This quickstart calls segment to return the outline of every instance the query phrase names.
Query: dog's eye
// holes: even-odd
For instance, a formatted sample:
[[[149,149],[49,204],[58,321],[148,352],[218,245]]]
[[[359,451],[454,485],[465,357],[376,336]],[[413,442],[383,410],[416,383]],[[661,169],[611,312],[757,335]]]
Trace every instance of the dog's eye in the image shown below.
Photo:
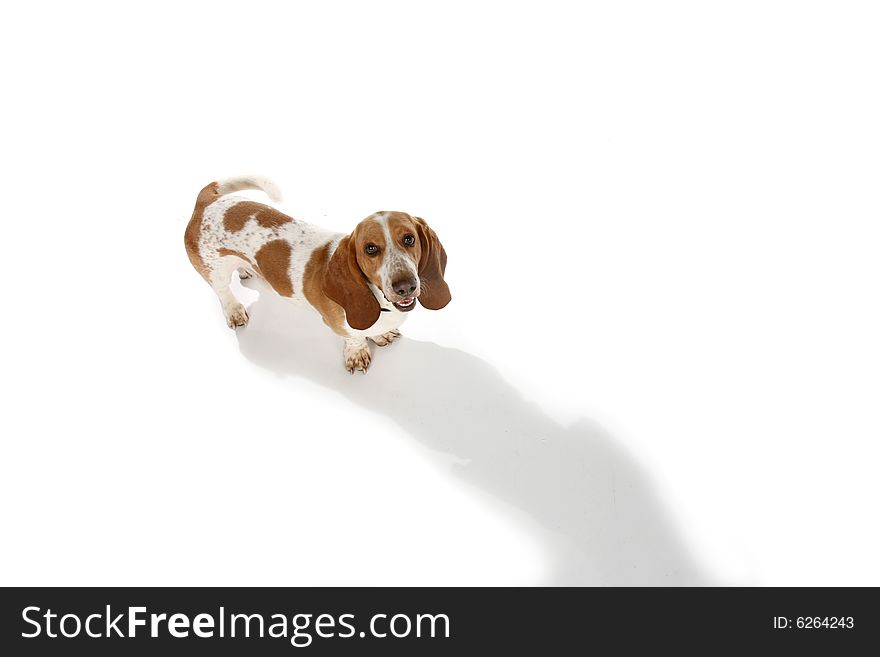
[[[365,246],[365,253],[370,256],[374,256],[378,254],[379,248],[376,244],[370,243]]]
[[[415,243],[415,238],[412,234],[408,234],[403,237],[403,244],[406,246],[413,246]]]

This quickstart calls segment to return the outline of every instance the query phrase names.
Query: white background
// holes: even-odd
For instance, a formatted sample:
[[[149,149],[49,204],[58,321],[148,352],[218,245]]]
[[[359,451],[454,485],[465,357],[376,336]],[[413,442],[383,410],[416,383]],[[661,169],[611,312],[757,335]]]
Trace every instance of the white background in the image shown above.
[[[880,585],[878,503],[880,347],[878,18],[871,3],[265,3],[58,3],[19,3],[5,10],[0,36],[3,72],[1,249],[4,257],[0,583],[37,585],[638,584]],[[374,210],[399,209],[427,218],[446,245],[453,302],[441,312],[416,309],[404,327],[406,340],[376,352],[370,374],[352,377],[342,370],[340,341],[317,320],[257,285],[234,289],[251,304],[251,326],[234,334],[224,324],[218,301],[186,259],[181,238],[199,188],[218,177],[254,172],[272,176],[287,194],[282,209],[300,219],[347,231]]]

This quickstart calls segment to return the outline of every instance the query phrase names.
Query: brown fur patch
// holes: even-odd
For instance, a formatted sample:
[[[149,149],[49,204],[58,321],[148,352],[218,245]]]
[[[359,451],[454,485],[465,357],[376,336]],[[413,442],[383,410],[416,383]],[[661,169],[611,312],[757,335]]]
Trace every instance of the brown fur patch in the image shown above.
[[[322,293],[345,310],[346,323],[353,328],[363,330],[373,325],[380,316],[381,308],[379,303],[370,288],[365,273],[358,264],[356,249],[356,241],[352,236],[342,237],[331,256],[323,277]],[[378,255],[371,260],[379,259]]]
[[[238,251],[226,248],[218,248],[217,251],[218,255],[223,256],[234,256],[239,258],[252,265],[253,267],[254,263],[249,257]]]
[[[417,270],[422,253],[422,247],[418,235],[416,223],[413,218],[408,214],[400,212],[391,212],[387,220],[389,231],[397,247],[401,249],[409,258]],[[406,235],[411,235],[416,238],[413,246],[406,246],[403,241]],[[396,277],[392,272],[392,281]]]
[[[326,325],[339,335],[346,337],[347,333],[345,326],[345,314],[343,308],[323,293],[323,282],[329,262],[330,250],[330,244],[328,243],[313,251],[305,267],[303,282],[303,293],[307,300],[321,315]]]
[[[353,252],[356,258],[357,264],[368,280],[381,289],[381,281],[379,273],[386,255],[388,246],[386,243],[384,229],[378,221],[368,218],[357,225],[351,235],[351,239],[354,243]],[[379,253],[374,256],[365,255],[365,247],[369,244],[374,244],[380,248]]]
[[[218,184],[213,182],[203,188],[198,195],[193,213],[185,231],[184,240],[186,250],[191,263],[198,273],[208,280],[209,272],[199,251],[199,243],[204,210],[219,197]]]
[[[259,249],[255,255],[256,264],[262,277],[272,286],[279,295],[287,297],[293,297],[293,288],[289,273],[291,253],[291,245],[286,240],[276,239],[266,243]]]
[[[226,211],[223,218],[224,228],[230,232],[237,232],[241,230],[250,218],[254,218],[261,227],[276,228],[294,220],[292,218],[271,207],[264,204],[252,201],[242,201],[229,207]]]
[[[409,254],[415,264],[418,263],[421,253],[421,246],[418,239],[415,240],[415,244],[411,247],[407,247],[403,242],[405,235],[412,235],[417,238],[417,227],[414,218],[405,213],[399,212],[391,212],[387,222],[389,227],[389,231],[397,246]]]
[[[433,310],[437,310],[446,306],[451,301],[451,294],[444,278],[447,261],[447,254],[442,244],[436,234],[422,218],[412,217],[416,224],[418,239],[420,246],[420,256],[418,262],[418,271],[422,287],[422,291],[418,300],[423,307]]]

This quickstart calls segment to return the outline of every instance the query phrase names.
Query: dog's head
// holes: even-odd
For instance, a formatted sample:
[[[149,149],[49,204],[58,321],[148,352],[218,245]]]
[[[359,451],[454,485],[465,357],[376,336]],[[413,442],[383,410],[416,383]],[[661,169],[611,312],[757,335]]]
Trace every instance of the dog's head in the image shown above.
[[[380,314],[380,305],[367,283],[372,283],[398,311],[407,312],[414,308],[417,301],[426,308],[436,310],[445,307],[452,298],[444,277],[447,258],[445,250],[434,232],[423,219],[400,212],[378,212],[361,221],[350,235],[342,239],[332,257],[323,284],[323,293],[344,308],[348,324],[356,329],[365,329],[375,323]]]

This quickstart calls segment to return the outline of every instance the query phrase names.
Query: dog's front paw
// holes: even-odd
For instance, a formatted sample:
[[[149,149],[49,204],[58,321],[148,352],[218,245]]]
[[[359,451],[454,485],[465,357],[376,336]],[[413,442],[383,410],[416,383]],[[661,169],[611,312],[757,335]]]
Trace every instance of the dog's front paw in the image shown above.
[[[240,304],[235,304],[225,309],[226,322],[228,326],[233,329],[246,326],[249,320],[248,314],[244,306]]]
[[[401,333],[397,330],[393,330],[370,338],[376,345],[381,347],[386,346],[390,344],[397,339],[401,337]]]
[[[344,351],[345,369],[353,375],[355,371],[366,373],[371,363],[371,355],[367,341],[363,341],[355,344],[346,344]]]

